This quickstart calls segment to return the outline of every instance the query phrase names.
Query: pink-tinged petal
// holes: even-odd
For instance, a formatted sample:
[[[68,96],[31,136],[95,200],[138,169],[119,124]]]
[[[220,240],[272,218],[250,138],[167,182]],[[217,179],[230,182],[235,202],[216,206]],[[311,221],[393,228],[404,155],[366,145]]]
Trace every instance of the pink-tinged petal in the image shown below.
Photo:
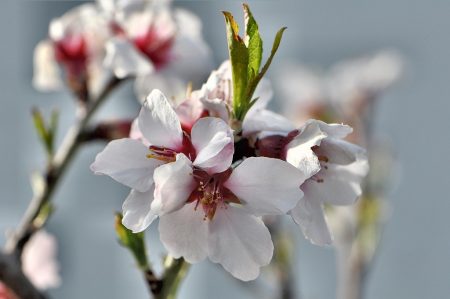
[[[108,175],[116,181],[136,190],[142,192],[149,190],[153,183],[153,173],[156,168],[164,162],[154,159],[147,158],[148,148],[139,141],[127,138],[112,141],[106,146],[104,150],[97,155],[94,162],[91,166],[91,170],[96,174]]]
[[[206,117],[198,120],[192,129],[191,136],[192,143],[196,151],[196,160],[192,163],[196,166],[201,168],[211,174],[223,172],[231,166],[234,152],[233,133],[232,129],[222,120],[218,118]]]
[[[232,206],[228,206],[219,208],[209,225],[209,237],[208,241],[209,249],[209,257],[214,263],[219,263],[236,278],[245,281],[253,280],[257,278],[260,272],[260,267],[270,264],[273,253],[273,245],[269,231],[260,218],[247,214],[243,209]]]
[[[195,91],[191,93],[190,97],[177,106],[175,110],[182,124],[183,128],[187,128],[191,129],[197,120],[201,117],[204,112],[205,108],[199,98],[201,96],[199,91]]]
[[[320,127],[314,123],[303,126],[299,133],[286,147],[286,161],[301,170],[304,171],[308,178],[315,174],[320,170],[320,164],[318,159],[315,153],[310,149],[314,146],[321,144],[322,140],[328,136],[320,129]]]
[[[106,56],[104,62],[105,66],[111,69],[117,78],[125,78],[131,76],[138,76],[153,72],[154,67],[149,60],[145,57],[125,38],[113,38],[106,43]]]
[[[61,72],[57,63],[55,59],[55,55],[54,46],[50,40],[46,40],[40,42],[36,47],[34,53],[34,62],[33,86],[37,89],[43,91],[53,91],[61,89],[63,85],[61,78]]]
[[[237,196],[249,212],[256,215],[279,214],[285,214],[297,205],[298,201],[304,195],[299,186],[305,181],[306,177],[304,173],[284,161],[277,159],[261,157],[251,157],[243,161],[238,167],[234,169],[231,175],[224,185]]]
[[[294,125],[287,119],[281,115],[266,109],[256,109],[248,112],[244,119],[243,124],[243,136],[249,136],[253,134],[257,134],[261,132],[269,132],[272,134],[286,135],[290,132],[295,129]]]
[[[308,239],[314,244],[323,246],[332,244],[332,238],[326,222],[320,199],[315,197],[315,194],[311,194],[308,187],[306,185],[304,189],[306,195],[300,200],[298,204],[290,213],[293,219],[301,228],[304,235]]]
[[[147,148],[148,146],[149,148],[150,144],[144,137],[142,133],[139,128],[138,119],[137,117],[136,119],[134,119],[131,125],[130,131],[129,133],[129,137],[132,139],[141,141]]]
[[[327,158],[327,162],[330,163],[342,165],[347,165],[352,163],[356,161],[358,157],[362,157],[366,155],[365,150],[358,146],[344,140],[337,139],[331,138],[327,138],[322,142],[320,147],[317,149],[316,154]]]
[[[195,263],[203,260],[207,257],[208,251],[208,222],[204,220],[204,211],[200,208],[196,209],[196,203],[185,204],[187,205],[172,213],[161,216],[159,224],[160,239],[170,255],[176,258],[183,257],[190,263]]]
[[[154,89],[147,98],[142,107],[138,119],[138,125],[145,138],[153,145],[165,147],[175,150],[182,146],[183,135],[180,122],[177,115],[162,92],[157,89]]]
[[[229,113],[230,115],[227,105],[227,103],[222,99],[217,98],[211,99],[204,97],[203,96],[200,100],[203,105],[208,112],[209,116],[216,117],[220,118],[226,122],[230,121],[229,120]]]
[[[175,162],[165,164],[157,168],[154,173],[155,189],[154,196],[154,200],[151,207],[154,212],[158,215],[162,215],[170,213],[179,209],[184,205],[192,192],[196,187],[196,183],[193,177],[193,171],[191,161],[183,154],[178,154]]]
[[[308,186],[308,191],[314,194],[315,198],[320,198],[321,201],[336,205],[349,205],[354,203],[362,193],[361,183],[365,175],[364,172],[364,168],[367,168],[367,163],[361,162],[354,162],[357,164],[343,165],[339,165],[331,164],[327,166],[327,169],[323,169],[317,174],[317,178],[320,179],[320,182],[316,180],[309,180],[304,184]]]
[[[55,237],[43,230],[33,235],[24,248],[21,258],[23,272],[32,283],[36,287],[41,290],[58,287],[61,283],[61,279],[59,273],[59,264],[56,258],[57,256],[57,242]]]
[[[122,224],[129,229],[135,233],[143,231],[155,220],[157,216],[151,209],[151,204],[153,200],[154,184],[148,191],[141,193],[133,189],[125,200],[122,207],[123,215]]]

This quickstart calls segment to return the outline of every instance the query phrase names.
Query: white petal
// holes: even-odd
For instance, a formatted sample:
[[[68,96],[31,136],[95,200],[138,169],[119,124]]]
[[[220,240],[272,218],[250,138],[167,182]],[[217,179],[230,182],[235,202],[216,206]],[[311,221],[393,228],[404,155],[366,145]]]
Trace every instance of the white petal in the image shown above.
[[[104,150],[97,155],[94,162],[91,166],[91,170],[96,174],[100,174],[107,175],[120,183],[142,192],[148,191],[153,183],[153,170],[164,162],[154,159],[147,158],[148,148],[139,141],[127,138],[112,141],[106,146]]]
[[[343,140],[331,138],[326,138],[321,144],[321,145],[316,152],[318,155],[322,155],[328,158],[328,162],[331,163],[343,165],[347,165],[356,161],[358,157],[365,156],[365,150],[358,146]]]
[[[288,163],[282,160],[262,157],[253,157],[245,160],[236,168],[233,171],[231,175],[224,185],[236,195],[250,212],[255,215],[278,214],[284,214],[296,206],[299,200],[304,195],[299,186],[306,180],[305,174]]]
[[[330,245],[332,242],[332,238],[329,231],[325,218],[320,199],[316,198],[309,192],[308,188],[304,188],[305,195],[298,204],[290,213],[293,219],[301,228],[305,237],[311,241],[311,243],[318,245]]]
[[[199,98],[200,94],[199,90],[192,92],[189,98],[185,100],[177,106],[175,110],[184,128],[192,129],[192,128],[195,123],[202,115],[205,109],[205,108]]]
[[[233,133],[230,127],[222,120],[218,118],[206,117],[198,120],[192,129],[191,136],[192,143],[196,151],[196,158],[193,164],[203,169],[211,174],[223,172],[231,166],[234,150]]]
[[[208,242],[209,246],[209,257],[214,263],[219,263],[229,272],[235,277],[246,282],[258,278],[261,266],[269,265],[273,252],[273,245],[269,231],[260,218],[248,214],[238,207],[229,206],[226,208],[220,208],[216,213],[210,224],[209,238]]]
[[[204,97],[200,99],[203,106],[207,109],[210,116],[220,118],[226,122],[230,121],[229,120],[229,111],[226,102],[222,99],[217,98],[211,99]]]
[[[208,222],[204,220],[204,213],[201,208],[195,209],[197,203],[187,204],[182,208],[172,213],[160,217],[159,229],[160,233],[160,238],[165,247],[168,251],[170,255],[176,258],[183,257],[190,263],[195,263],[205,259],[208,252],[208,245],[207,241],[208,233]]]
[[[286,161],[305,172],[309,178],[320,170],[320,165],[319,161],[317,157],[311,149],[312,147],[320,144],[323,139],[328,136],[322,131],[318,125],[313,124],[307,125],[301,128],[300,132],[286,147]]]
[[[192,165],[189,159],[183,154],[178,154],[175,162],[169,163],[161,166],[156,169],[154,173],[155,189],[154,196],[155,198],[152,204],[152,209],[156,214],[161,215],[167,214],[179,209],[184,205],[192,192],[195,189],[196,185],[193,175]]]
[[[122,222],[124,226],[131,230],[135,233],[143,231],[155,220],[157,216],[151,209],[151,204],[153,200],[154,184],[149,190],[143,193],[139,192],[133,189],[125,200],[122,207],[123,211],[123,217]]]
[[[349,135],[353,130],[350,126],[341,124],[328,124],[322,121],[313,119],[310,119],[305,123],[303,127],[312,126],[318,126],[320,130],[324,132],[328,137],[333,138],[342,139]]]
[[[59,264],[56,258],[57,254],[57,245],[56,238],[52,235],[42,230],[33,235],[24,248],[21,258],[22,264],[22,269],[24,273],[34,286],[41,290],[58,287],[61,283],[61,279],[59,273]]]
[[[354,171],[360,171],[360,168],[365,166],[358,167],[354,170],[352,164],[341,166],[343,165],[328,164],[327,169],[323,169],[316,175],[322,182],[318,182],[315,180],[309,180],[304,184],[308,186],[309,192],[313,194],[316,198],[320,198],[321,201],[336,205],[346,205],[353,204],[362,193],[361,186],[361,182],[364,177]]]
[[[36,47],[34,53],[34,64],[33,85],[36,89],[44,91],[52,91],[61,89],[63,85],[61,78],[61,73],[58,65],[55,59],[54,47],[51,41],[46,40],[40,42]]]
[[[106,56],[104,62],[105,66],[113,70],[114,74],[119,78],[123,78],[131,76],[145,75],[145,74],[153,72],[154,68],[150,61],[144,56],[127,40],[123,38],[112,38],[106,45]]]
[[[157,89],[154,89],[147,98],[142,107],[138,119],[138,125],[145,138],[153,145],[165,147],[175,150],[179,149],[182,145],[183,135],[180,122],[176,113],[162,92]]]
[[[275,132],[281,135],[287,135],[291,131],[295,129],[294,125],[287,119],[281,115],[266,109],[255,110],[249,111],[245,117],[243,123],[243,136],[247,136],[261,132]]]

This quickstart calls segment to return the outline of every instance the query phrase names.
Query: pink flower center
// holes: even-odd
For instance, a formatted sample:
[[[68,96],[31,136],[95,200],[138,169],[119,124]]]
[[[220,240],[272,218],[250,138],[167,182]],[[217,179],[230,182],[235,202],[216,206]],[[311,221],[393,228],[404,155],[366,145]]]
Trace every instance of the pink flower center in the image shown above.
[[[174,36],[167,37],[160,34],[155,27],[156,26],[151,25],[149,29],[143,34],[133,39],[135,46],[146,56],[153,62],[157,69],[161,68],[168,64],[172,58],[171,51],[174,41]]]
[[[274,135],[263,138],[257,141],[257,149],[260,156],[279,159],[286,160],[286,146],[299,134],[299,130],[294,130],[286,136],[278,135]]]
[[[239,204],[241,203],[237,197],[227,188],[223,184],[231,174],[231,169],[224,172],[212,175],[198,168],[194,168],[194,178],[197,183],[197,187],[191,194],[187,202],[196,202],[196,210],[200,205],[205,214],[204,220],[212,220],[216,212],[217,208],[227,208],[227,203],[235,203]]]
[[[54,42],[55,55],[56,60],[64,66],[66,71],[69,76],[80,76],[86,72],[86,65],[88,58],[88,53],[85,38],[80,34],[68,34],[62,39]]]

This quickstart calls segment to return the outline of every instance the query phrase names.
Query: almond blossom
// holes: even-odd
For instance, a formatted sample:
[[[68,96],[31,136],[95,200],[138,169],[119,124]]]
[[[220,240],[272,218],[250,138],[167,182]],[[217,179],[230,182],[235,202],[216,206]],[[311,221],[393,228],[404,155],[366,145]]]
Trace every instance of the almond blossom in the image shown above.
[[[104,79],[105,71],[103,67],[104,51],[104,45],[106,41],[110,36],[108,28],[105,23],[97,6],[92,3],[87,3],[76,7],[66,13],[62,16],[53,20],[49,27],[49,37],[39,43],[36,47],[34,57],[34,71],[33,84],[38,90],[51,91],[61,89],[65,80],[71,89],[80,94],[85,94],[90,90],[94,90],[98,89]],[[66,77],[62,80],[62,72]]]
[[[105,174],[133,189],[123,204],[123,224],[134,232],[144,231],[155,218],[160,217],[159,228],[161,240],[168,251],[174,258],[183,257],[189,262],[196,263],[208,257],[212,261],[220,264],[234,276],[242,280],[252,280],[258,276],[260,267],[268,264],[272,258],[273,246],[269,232],[259,216],[285,214],[296,206],[303,194],[299,187],[308,177],[304,172],[281,160],[264,157],[253,157],[237,162],[238,166],[232,167],[234,150],[233,130],[221,119],[212,117],[200,118],[193,126],[190,132],[183,131],[178,116],[162,93],[155,89],[148,97],[141,110],[138,120],[138,125],[142,135],[141,140],[123,139],[112,141],[97,157],[91,168],[96,174]]]
[[[299,224],[305,236],[314,244],[323,245],[332,244],[332,238],[327,226],[323,210],[323,205],[352,205],[362,193],[361,186],[362,181],[368,171],[368,166],[366,154],[362,148],[344,140],[346,136],[352,132],[351,126],[336,124],[327,124],[318,120],[308,120],[300,129],[292,131],[285,135],[272,135],[261,138],[258,142],[258,147],[261,155],[283,159],[298,168],[303,169],[310,178],[303,183],[301,187],[305,195],[290,213],[295,222]]]
[[[170,1],[161,0],[155,1],[138,0],[128,1],[99,0],[95,3],[89,3],[78,6],[50,22],[49,37],[38,44],[35,50],[33,84],[39,90],[52,91],[61,89],[65,81],[72,90],[81,95],[98,92],[107,78],[113,75],[118,78],[136,77],[136,92],[143,99],[156,85],[173,95],[179,95],[185,88],[186,82],[202,80],[211,65],[211,53],[201,34],[202,26],[200,20],[192,13],[183,9],[173,9]]]
[[[151,90],[156,87],[173,96],[178,95],[184,90],[184,84],[190,81],[197,83],[205,77],[212,64],[210,50],[202,36],[202,25],[198,17],[186,10],[171,7],[171,1],[162,0],[152,1],[122,1],[102,0],[103,7],[109,7],[110,13],[110,24],[115,36],[106,43],[107,55],[105,61],[105,65],[112,70],[118,78],[136,76],[136,92],[139,98],[144,100]]]

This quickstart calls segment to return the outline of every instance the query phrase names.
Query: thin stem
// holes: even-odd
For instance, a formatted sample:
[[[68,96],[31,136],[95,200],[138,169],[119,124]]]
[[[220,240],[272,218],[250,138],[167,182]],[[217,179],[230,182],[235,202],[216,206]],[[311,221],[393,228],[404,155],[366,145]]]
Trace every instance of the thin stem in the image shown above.
[[[175,299],[181,283],[187,274],[190,266],[183,258],[178,259],[168,256],[165,261],[164,265],[165,271],[162,280],[161,278],[162,286],[160,293],[153,293],[155,299]]]
[[[81,137],[84,130],[93,115],[105,100],[110,93],[122,80],[113,78],[98,97],[94,100],[84,100],[79,103],[86,103],[80,107],[76,123],[70,128],[65,137],[62,144],[49,164],[44,174],[45,184],[42,192],[34,195],[29,205],[21,222],[16,230],[9,237],[5,246],[5,253],[10,254],[16,251],[19,256],[24,246],[31,236],[45,224],[47,219],[45,219],[38,224],[34,223],[41,210],[47,203],[51,201],[52,197],[57,186],[74,157],[81,144]]]

